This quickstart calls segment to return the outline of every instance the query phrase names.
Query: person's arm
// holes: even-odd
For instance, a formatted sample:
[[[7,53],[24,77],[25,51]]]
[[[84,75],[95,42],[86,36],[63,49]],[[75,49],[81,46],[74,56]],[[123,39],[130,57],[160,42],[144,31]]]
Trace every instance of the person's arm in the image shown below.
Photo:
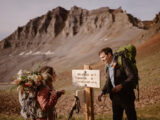
[[[109,71],[107,71],[106,81],[104,86],[103,87],[101,94],[105,95],[106,94],[111,92],[111,81],[109,75]]]
[[[98,96],[98,100],[101,101],[102,96],[106,94],[111,92],[110,87],[110,82],[109,73],[107,72],[106,82],[102,90],[100,95]]]
[[[126,80],[124,80],[121,84],[117,85],[113,88],[112,89],[113,94],[114,93],[118,92],[122,90],[122,88],[125,89],[132,88],[134,81],[134,77],[135,73],[134,75],[134,70],[133,70],[131,65],[127,59],[122,59],[122,63],[124,71],[126,76]]]
[[[132,88],[132,87],[134,83],[134,77],[135,73],[134,75],[134,70],[133,70],[131,65],[128,60],[123,59],[123,66],[126,76],[126,81],[125,79],[122,83],[122,88],[125,88],[123,89],[128,88],[126,89],[131,88]]]
[[[40,106],[44,112],[45,111],[46,111],[51,108],[55,106],[57,102],[58,98],[59,98],[66,92],[63,90],[54,92],[50,92],[48,88],[44,87],[43,87],[38,91],[37,96],[37,101],[39,102]]]
[[[48,88],[44,87],[43,87],[38,91],[37,96],[37,101],[39,102],[40,106],[44,112],[45,111],[46,111],[51,108],[55,106],[57,102],[57,97],[56,93],[51,92],[51,94]]]

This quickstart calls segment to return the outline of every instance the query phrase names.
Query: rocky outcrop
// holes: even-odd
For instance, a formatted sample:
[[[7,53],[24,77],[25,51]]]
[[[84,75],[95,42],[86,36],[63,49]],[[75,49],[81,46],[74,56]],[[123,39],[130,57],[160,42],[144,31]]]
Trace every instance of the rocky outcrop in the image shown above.
[[[144,27],[145,29],[149,29],[153,27],[158,25],[159,23],[160,25],[160,13],[159,13],[157,14],[156,14],[155,18],[151,21],[143,21]]]
[[[39,40],[36,42],[41,42],[41,37],[49,35],[50,37],[54,38],[62,31],[64,26],[65,26],[65,20],[67,19],[68,11],[63,8],[59,7],[55,8],[57,9],[53,9],[53,10],[48,12],[47,14],[40,17],[35,18],[29,21],[25,26],[19,27],[18,26],[17,30],[8,37],[1,42],[3,42],[6,44],[1,43],[1,48],[5,48],[12,47],[12,48],[23,47],[21,46],[26,47],[32,45],[33,41],[37,39]]]
[[[156,16],[153,20],[154,25],[155,24],[160,23],[160,11],[157,15],[156,13]]]
[[[9,40],[2,40],[4,41],[0,42],[1,49],[5,49],[10,47],[11,46],[10,42],[7,41]]]
[[[143,28],[143,24],[141,21],[129,14],[128,14],[120,8],[114,10],[107,7],[102,8],[95,10],[90,11],[74,6],[73,6],[70,11],[63,9],[65,8],[58,7],[49,12],[42,16],[33,19],[28,22],[25,26],[19,27],[18,27],[16,31],[6,38],[0,42],[0,45],[2,49],[11,48],[16,49],[14,48],[22,47],[26,49],[31,46],[37,46],[41,47],[41,42],[43,46],[50,38],[50,40],[54,40],[57,36],[69,37],[73,37],[79,33],[84,34],[91,34],[102,28],[104,28],[109,29],[112,25],[113,24],[120,24],[126,26],[135,26],[139,28]]]
[[[63,31],[63,34],[65,34],[65,36],[73,36],[77,34],[80,30],[81,26],[84,24],[84,19],[85,21],[84,15],[85,17],[87,16],[89,11],[87,10],[82,9],[75,6],[73,7],[72,7],[68,15],[68,18],[65,24],[65,27]]]
[[[155,29],[156,32],[160,32],[160,11],[153,20],[153,28],[151,29]]]

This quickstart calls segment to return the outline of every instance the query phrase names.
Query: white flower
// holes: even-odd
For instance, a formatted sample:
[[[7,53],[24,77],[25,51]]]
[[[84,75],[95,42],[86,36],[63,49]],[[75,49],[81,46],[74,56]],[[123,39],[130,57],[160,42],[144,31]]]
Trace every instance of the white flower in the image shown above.
[[[38,78],[39,77],[35,74],[31,75],[29,75],[28,78],[30,80],[37,80]]]
[[[20,69],[17,74],[19,76],[21,76],[23,73],[22,69],[21,71]]]
[[[17,79],[21,80],[21,78],[23,75],[23,71],[21,70],[19,70],[17,74]]]

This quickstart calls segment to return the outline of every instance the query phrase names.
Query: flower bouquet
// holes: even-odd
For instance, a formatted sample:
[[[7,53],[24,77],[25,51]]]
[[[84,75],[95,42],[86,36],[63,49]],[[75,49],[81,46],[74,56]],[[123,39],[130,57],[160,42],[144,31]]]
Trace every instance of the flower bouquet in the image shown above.
[[[29,90],[33,89],[31,90],[35,90],[37,87],[37,82],[42,80],[42,78],[40,74],[41,73],[39,73],[36,71],[32,71],[32,72],[24,70],[19,70],[17,74],[16,78],[13,82],[14,85],[15,83],[16,87],[21,88],[21,91],[23,91],[23,89]]]

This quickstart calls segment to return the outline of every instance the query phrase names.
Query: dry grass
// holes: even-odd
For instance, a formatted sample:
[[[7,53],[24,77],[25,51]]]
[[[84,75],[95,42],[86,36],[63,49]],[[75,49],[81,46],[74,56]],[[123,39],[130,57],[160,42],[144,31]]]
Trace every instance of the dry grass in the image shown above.
[[[160,48],[158,48],[157,45],[151,47],[154,48],[154,51],[150,51],[153,49],[148,50],[147,47],[143,46],[143,48],[138,49],[142,51],[138,53],[137,60],[137,64],[139,72],[140,78],[140,102],[136,101],[136,105],[138,117],[138,120],[160,120],[160,87],[159,83],[160,77],[159,72],[160,74],[160,66],[159,62],[160,58]],[[56,107],[57,107],[57,111],[59,115],[58,120],[66,120],[69,112],[70,112],[74,99],[73,94],[75,93],[76,87],[72,86],[71,81],[71,72],[67,71],[69,72],[63,73],[62,77],[54,84],[56,89],[65,89],[68,93],[60,99]],[[2,91],[1,89],[0,94],[0,120],[22,120],[22,119],[19,115],[20,107],[18,101],[17,94],[16,92]],[[96,89],[95,92],[95,119],[98,120],[110,120],[112,119],[111,110],[111,102],[107,96],[106,100],[101,103],[100,104],[97,100],[97,94],[99,94],[100,90],[101,89]],[[84,120],[84,108],[82,108],[81,111],[80,116],[78,116],[74,115],[72,120]],[[104,70],[102,65],[98,64],[95,68],[99,68],[102,72],[102,77],[104,74]],[[105,81],[104,77],[103,76],[102,87]],[[69,74],[69,77],[65,77],[68,76]],[[147,53],[145,52],[148,51]]]
[[[14,114],[18,114],[20,111],[20,106],[18,101],[18,97],[16,96],[18,96],[16,92],[12,92],[1,90],[0,93],[0,113],[8,115]]]

